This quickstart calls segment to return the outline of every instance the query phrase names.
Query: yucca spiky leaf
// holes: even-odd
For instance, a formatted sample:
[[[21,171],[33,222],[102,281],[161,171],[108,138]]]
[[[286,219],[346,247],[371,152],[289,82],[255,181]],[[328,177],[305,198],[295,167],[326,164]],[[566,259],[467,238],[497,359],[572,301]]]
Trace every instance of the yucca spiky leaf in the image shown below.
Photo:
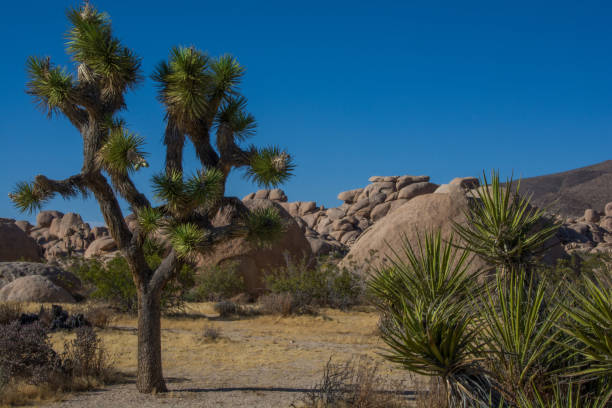
[[[84,64],[81,69],[87,71],[86,80],[99,80],[103,97],[118,97],[127,89],[133,87],[139,82],[141,61],[131,50],[122,45],[120,41],[112,36],[111,22],[107,14],[99,12],[88,3],[81,8],[68,10],[68,18],[73,25],[67,36],[67,50],[72,56],[74,60]]]
[[[142,149],[144,142],[144,138],[125,130],[121,127],[116,128],[115,123],[106,142],[100,149],[97,154],[97,160],[100,166],[110,173],[113,173],[125,175],[133,172],[143,167],[148,167],[148,163],[145,159],[146,154]]]
[[[152,179],[153,189],[155,197],[166,205],[170,211],[175,212],[181,211],[184,207],[188,205],[188,197],[186,193],[186,185],[183,179],[182,171],[173,171],[169,173],[161,173],[154,175]]]
[[[35,187],[35,183],[19,182],[11,193],[9,193],[9,197],[13,202],[14,206],[21,212],[26,212],[30,214],[41,209],[44,204],[48,199],[48,196]]]
[[[488,288],[483,302],[480,316],[483,322],[480,336],[487,345],[493,371],[501,383],[514,392],[527,392],[533,385],[549,386],[557,374],[559,361],[567,354],[561,344],[565,341],[557,325],[563,315],[563,310],[558,303],[551,305],[546,296],[556,298],[557,288],[547,292],[545,282],[535,283],[533,277],[527,275],[523,269],[508,275],[497,274],[495,292]]]
[[[574,298],[571,306],[565,305],[566,312],[569,319],[563,329],[567,334],[578,341],[579,345],[570,348],[583,359],[584,363],[576,367],[570,375],[588,378],[606,378],[609,389],[612,393],[612,287],[602,278],[588,278],[584,277],[584,292],[572,286],[567,287]]]
[[[534,257],[545,250],[544,243],[554,236],[560,224],[553,223],[543,226],[543,211],[530,206],[530,198],[519,195],[520,180],[516,185],[514,192],[512,178],[506,181],[505,186],[500,183],[499,172],[492,171],[490,186],[484,172],[482,186],[477,192],[477,199],[471,200],[468,208],[465,213],[467,220],[467,226],[453,222],[455,230],[465,242],[465,247],[473,252],[491,264],[510,269],[533,262]]]
[[[594,395],[587,393],[581,393],[580,384],[566,383],[561,383],[557,382],[552,389],[553,393],[547,392],[543,392],[534,386],[528,394],[523,392],[519,393],[518,401],[515,405],[519,408],[606,408],[610,398],[610,394]]]
[[[211,168],[198,172],[186,182],[186,194],[194,207],[201,206],[208,206],[213,205],[219,201],[222,198],[224,190],[224,175],[219,169]]]
[[[233,56],[227,54],[218,58],[211,63],[213,95],[229,96],[235,93],[235,89],[239,83],[243,75],[245,70]]]
[[[162,212],[158,209],[150,207],[142,207],[136,212],[137,218],[138,223],[143,231],[146,235],[153,234],[159,230],[163,226],[163,222],[164,218]]]
[[[169,233],[171,244],[178,256],[185,259],[193,257],[197,252],[202,250],[202,248],[207,246],[208,239],[206,231],[205,231],[193,223],[181,223],[170,228]]]
[[[200,118],[205,117],[208,109],[208,94],[210,87],[210,74],[208,70],[208,56],[193,47],[173,47],[170,53],[169,62],[163,62],[158,65],[152,77],[158,84],[159,91],[158,98],[166,107],[168,113],[176,123],[186,126]]]
[[[73,83],[72,76],[60,67],[52,66],[49,58],[41,58],[32,56],[28,58],[26,66],[29,79],[27,86],[27,93],[33,96],[38,106],[49,115],[56,113],[61,107],[64,104],[73,102]]]
[[[243,141],[250,137],[255,133],[256,123],[254,116],[246,111],[246,98],[241,96],[239,97],[230,97],[221,107],[217,116],[217,124],[228,126],[237,140]]]
[[[268,246],[278,241],[282,236],[286,229],[286,225],[277,209],[273,207],[268,207],[266,208],[258,208],[251,211],[249,213],[244,221],[247,231],[247,240],[261,246]]]
[[[290,155],[278,147],[269,147],[260,149],[252,148],[250,158],[249,165],[246,170],[245,177],[251,181],[259,185],[267,188],[280,185],[286,181],[292,176],[295,166]]]

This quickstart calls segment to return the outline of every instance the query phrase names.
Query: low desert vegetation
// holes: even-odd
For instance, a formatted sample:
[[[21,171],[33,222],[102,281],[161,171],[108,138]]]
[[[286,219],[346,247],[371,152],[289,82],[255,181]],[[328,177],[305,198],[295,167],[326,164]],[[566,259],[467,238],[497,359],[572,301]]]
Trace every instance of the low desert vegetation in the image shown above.
[[[89,326],[77,328],[75,338],[64,343],[64,350],[58,353],[51,345],[48,328],[40,321],[27,324],[23,324],[18,318],[8,323],[0,324],[0,406],[25,404],[35,400],[45,400],[59,398],[64,392],[81,391],[99,387],[117,381],[119,376],[95,331]]]
[[[234,296],[245,292],[245,286],[243,277],[239,274],[235,263],[230,262],[222,265],[217,265],[199,270],[195,280],[194,287],[188,292],[188,300],[196,302],[207,302],[209,301],[216,302],[229,299]]]
[[[320,381],[313,387],[312,391],[305,393],[302,398],[291,405],[296,408],[347,408],[351,407],[366,408],[395,408],[408,407],[407,402],[401,391],[403,387],[401,382],[391,381],[380,372],[380,364],[367,357],[361,356],[353,358],[342,363],[336,363],[330,358],[325,367]]]
[[[294,263],[288,262],[286,267],[280,268],[270,272],[265,277],[265,282],[268,293],[260,298],[263,311],[285,315],[292,314],[306,314],[316,312],[317,309],[322,307],[335,308],[343,310],[365,302],[365,285],[362,277],[356,273],[345,268],[339,268],[333,260],[324,257],[316,260],[313,265],[309,265],[305,262]]]
[[[106,302],[121,312],[133,313],[137,312],[137,290],[127,260],[120,256],[104,262],[96,259],[74,259],[69,269],[90,289],[89,298]],[[186,301],[189,297],[187,293],[195,287],[195,269],[186,262],[164,288],[161,298],[161,306],[163,311],[182,309]],[[160,245],[148,240],[144,246],[145,259],[150,268],[155,269],[162,263],[164,250]]]
[[[541,219],[542,213],[530,207],[528,199],[520,198],[511,188],[511,179],[503,186],[494,172],[491,185],[480,192],[467,211],[467,224],[455,228],[458,235],[443,239],[440,232],[426,232],[415,247],[406,241],[388,268],[379,269],[369,284],[381,314],[381,338],[387,344],[386,358],[411,372],[432,377],[437,395],[442,392],[445,407],[603,407],[609,405],[612,393],[612,289],[609,264],[599,263],[598,271],[570,276],[563,279],[550,279],[550,269],[538,265],[538,256],[546,243],[555,233],[554,226]],[[475,255],[482,256],[495,270],[494,276],[478,276],[469,271],[470,258]]]

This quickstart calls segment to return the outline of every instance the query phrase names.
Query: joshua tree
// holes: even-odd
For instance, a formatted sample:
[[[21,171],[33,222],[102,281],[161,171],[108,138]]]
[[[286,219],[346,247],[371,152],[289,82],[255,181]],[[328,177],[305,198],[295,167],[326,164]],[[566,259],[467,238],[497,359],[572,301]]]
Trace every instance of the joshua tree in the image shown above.
[[[244,71],[234,59],[227,56],[211,60],[193,48],[174,48],[169,63],[162,63],[154,76],[161,84],[160,96],[167,108],[167,129],[165,139],[167,150],[166,171],[153,177],[154,191],[162,204],[154,208],[132,181],[129,175],[147,165],[142,147],[144,139],[128,131],[118,115],[125,107],[125,93],[136,86],[141,78],[140,59],[113,36],[109,18],[86,3],[81,8],[69,10],[68,17],[72,26],[67,36],[67,50],[76,65],[76,75],[52,64],[49,58],[30,57],[27,62],[28,80],[27,91],[49,116],[63,115],[79,130],[83,141],[83,165],[79,173],[63,180],[52,180],[42,175],[37,175],[32,183],[20,182],[9,196],[21,211],[37,211],[49,199],[58,194],[65,198],[94,193],[110,233],[129,265],[138,293],[138,390],[142,392],[166,391],[161,362],[160,297],[163,288],[181,266],[199,251],[211,251],[218,242],[243,235],[257,243],[270,243],[284,230],[279,214],[272,209],[249,212],[238,200],[224,197],[225,181],[232,168],[245,166],[249,178],[263,185],[276,185],[288,178],[293,168],[290,156],[277,148],[242,150],[236,143],[253,134],[255,126],[254,118],[245,111],[246,100],[235,89]],[[172,244],[157,270],[151,270],[145,261],[143,246],[146,240],[162,237]],[[181,161],[185,135],[194,143],[204,168],[191,177],[183,178]],[[230,225],[215,228],[210,220],[221,205],[229,204],[239,209]],[[129,229],[118,201],[125,198],[138,218],[138,225]],[[210,131],[216,129],[216,152],[210,144]]]

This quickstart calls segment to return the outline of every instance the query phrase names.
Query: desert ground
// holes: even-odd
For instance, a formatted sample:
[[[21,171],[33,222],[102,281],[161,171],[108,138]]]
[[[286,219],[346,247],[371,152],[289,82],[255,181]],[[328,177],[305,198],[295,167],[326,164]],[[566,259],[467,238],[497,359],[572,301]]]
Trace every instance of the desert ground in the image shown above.
[[[106,329],[96,329],[117,368],[127,378],[122,383],[83,393],[64,395],[61,400],[43,405],[50,407],[160,407],[164,406],[183,407],[290,407],[293,403],[297,405],[304,392],[311,390],[320,381],[325,365],[331,357],[336,363],[366,355],[380,365],[380,374],[397,381],[407,400],[411,400],[417,379],[388,363],[379,355],[383,346],[377,334],[378,315],[373,309],[366,307],[347,312],[325,308],[316,316],[256,316],[225,320],[219,318],[211,303],[188,304],[184,314],[162,318],[162,350],[164,370],[170,392],[159,395],[138,394],[134,385],[136,361],[136,320],[134,316],[116,315]],[[75,336],[73,332],[56,332],[51,336],[55,349],[61,350],[63,343]],[[220,337],[213,341],[204,337],[203,332],[206,327],[217,328]],[[78,305],[66,305],[67,309],[78,310]],[[40,305],[30,304],[27,308],[33,311]]]

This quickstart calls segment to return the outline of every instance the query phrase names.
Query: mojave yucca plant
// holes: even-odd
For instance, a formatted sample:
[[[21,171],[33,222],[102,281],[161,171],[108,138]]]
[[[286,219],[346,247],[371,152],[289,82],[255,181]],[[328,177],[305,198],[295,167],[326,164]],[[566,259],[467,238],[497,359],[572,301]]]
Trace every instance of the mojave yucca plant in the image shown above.
[[[493,288],[487,287],[486,294],[480,299],[481,311],[479,315],[482,341],[486,344],[486,354],[491,372],[503,389],[506,399],[516,402],[517,394],[523,392],[528,393],[535,385],[539,389],[550,386],[553,382],[560,364],[566,356],[565,349],[562,345],[564,340],[562,332],[557,325],[563,316],[563,309],[557,301],[551,303],[547,298],[555,299],[558,292],[554,288],[552,294],[546,290],[546,282],[542,281],[535,283],[533,276],[527,276],[524,269],[507,275],[498,275]]]
[[[503,186],[500,180],[499,173],[493,170],[491,174],[491,184],[483,171],[482,187],[476,190],[476,197],[472,199],[465,213],[467,221],[466,225],[453,222],[454,229],[463,240],[463,246],[493,266],[497,266],[504,270],[509,270],[514,267],[530,265],[534,258],[546,249],[544,244],[555,234],[559,224],[554,223],[547,225],[543,221],[543,211],[530,205],[531,197],[519,195],[520,180],[514,184],[511,176]]]
[[[452,235],[447,243],[442,241],[441,233],[425,233],[424,243],[419,236],[417,250],[404,238],[401,252],[394,252],[390,267],[377,270],[370,279],[368,285],[383,316],[380,329],[382,339],[389,348],[383,353],[387,359],[412,372],[440,379],[445,388],[449,407],[488,406],[492,387],[490,380],[480,365],[482,347],[477,340],[479,330],[468,295],[476,288],[476,280],[468,274],[467,253],[454,246]]]
[[[564,306],[568,319],[562,329],[577,342],[567,345],[581,361],[574,366],[570,376],[580,378],[584,381],[594,381],[601,390],[601,394],[606,396],[608,402],[612,397],[612,287],[609,276],[584,278],[584,284],[581,289],[574,287],[568,287],[573,299],[572,303]]]

